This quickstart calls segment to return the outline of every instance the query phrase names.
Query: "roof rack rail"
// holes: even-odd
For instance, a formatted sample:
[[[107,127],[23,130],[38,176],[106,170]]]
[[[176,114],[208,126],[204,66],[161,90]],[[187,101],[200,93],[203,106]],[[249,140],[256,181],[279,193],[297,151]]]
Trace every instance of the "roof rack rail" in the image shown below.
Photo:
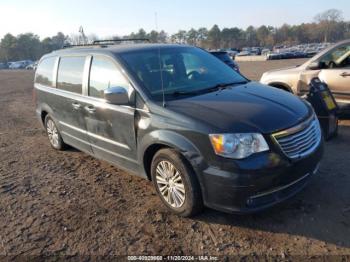
[[[115,44],[113,43],[124,42],[133,41],[138,42],[136,41],[150,42],[150,39],[144,38],[123,38],[125,39],[120,39],[104,40],[97,40],[93,41],[93,45],[98,45],[102,43],[111,43]]]
[[[128,38],[126,39],[119,39],[101,40],[96,40],[91,44],[84,44],[68,45],[64,45],[63,48],[80,47],[98,46],[102,46],[115,45],[116,43],[132,41],[136,42],[141,41],[146,42],[150,42],[150,39],[144,38]]]
[[[91,44],[77,44],[73,45],[67,44],[68,45],[65,45],[61,48],[65,49],[66,48],[77,47],[83,47],[94,46]]]

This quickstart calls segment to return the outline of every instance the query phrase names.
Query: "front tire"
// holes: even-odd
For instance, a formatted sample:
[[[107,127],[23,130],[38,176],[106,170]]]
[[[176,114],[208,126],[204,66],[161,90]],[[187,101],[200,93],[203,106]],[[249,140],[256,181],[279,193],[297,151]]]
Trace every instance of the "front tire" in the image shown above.
[[[59,132],[55,122],[52,118],[51,116],[47,115],[45,118],[45,127],[46,131],[50,144],[54,149],[59,150],[63,150],[66,148],[66,144],[64,143],[62,138]]]
[[[203,207],[203,202],[200,187],[195,175],[190,165],[184,157],[173,149],[161,149],[156,154],[153,159],[151,167],[151,174],[153,183],[160,198],[170,211],[178,215],[185,217],[190,217],[202,211]]]

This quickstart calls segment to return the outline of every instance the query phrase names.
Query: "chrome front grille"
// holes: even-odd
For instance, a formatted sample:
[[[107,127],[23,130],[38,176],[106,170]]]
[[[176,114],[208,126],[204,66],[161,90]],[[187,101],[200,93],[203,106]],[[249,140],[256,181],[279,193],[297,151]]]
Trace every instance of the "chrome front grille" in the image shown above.
[[[322,137],[321,132],[320,126],[317,118],[313,117],[312,118],[295,127],[273,134],[273,137],[280,147],[286,156],[292,159],[300,158],[308,155],[312,153],[319,145]]]

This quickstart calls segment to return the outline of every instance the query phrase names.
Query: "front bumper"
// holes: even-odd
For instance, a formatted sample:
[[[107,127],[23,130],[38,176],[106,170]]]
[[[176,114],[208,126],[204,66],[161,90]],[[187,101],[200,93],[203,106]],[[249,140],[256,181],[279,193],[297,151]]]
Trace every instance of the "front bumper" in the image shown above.
[[[203,188],[203,195],[205,206],[218,210],[231,213],[253,213],[265,209],[283,201],[291,197],[304,188],[312,176],[317,172],[323,153],[323,141],[318,148],[311,154],[301,159],[292,161],[271,152],[258,154],[249,159],[236,163],[229,168],[231,164],[225,164],[220,167],[209,167],[202,172],[201,180]],[[232,160],[224,160],[230,162]]]

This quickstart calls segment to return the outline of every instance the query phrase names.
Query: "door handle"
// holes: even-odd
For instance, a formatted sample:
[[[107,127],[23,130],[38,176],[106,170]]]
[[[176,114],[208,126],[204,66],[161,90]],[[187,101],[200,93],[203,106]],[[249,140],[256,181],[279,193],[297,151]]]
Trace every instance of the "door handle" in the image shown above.
[[[78,102],[73,102],[72,105],[73,108],[77,110],[81,108],[81,104],[77,103]]]
[[[91,106],[86,106],[85,109],[87,111],[91,114],[95,113],[96,109],[95,107]]]
[[[340,76],[345,77],[346,77],[350,76],[350,73],[344,72],[340,74]]]

